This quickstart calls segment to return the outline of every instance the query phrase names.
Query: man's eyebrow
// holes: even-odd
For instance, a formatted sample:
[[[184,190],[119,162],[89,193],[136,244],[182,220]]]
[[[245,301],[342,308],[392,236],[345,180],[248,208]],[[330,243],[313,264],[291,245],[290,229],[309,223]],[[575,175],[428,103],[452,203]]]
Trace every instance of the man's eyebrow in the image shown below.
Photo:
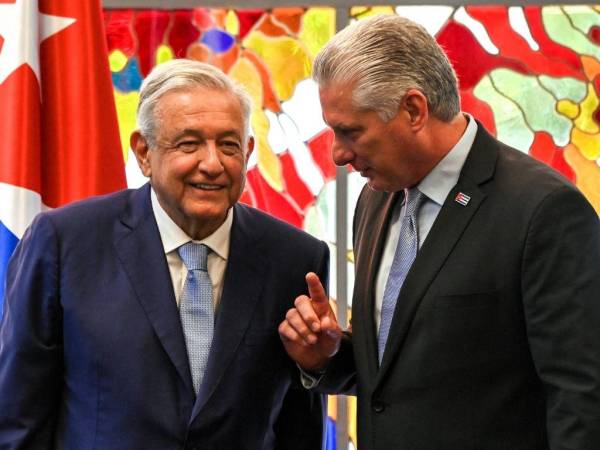
[[[341,131],[346,132],[358,131],[364,128],[361,124],[351,124],[339,123],[334,125],[329,125],[332,129]]]
[[[202,138],[203,136],[202,132],[199,131],[194,129],[182,129],[184,130],[179,130],[173,137],[173,141],[175,141],[185,137],[191,136],[195,137]]]
[[[175,141],[190,136],[202,139],[206,136],[202,131],[195,129],[181,129],[174,135],[172,140]],[[235,130],[225,130],[216,134],[216,138],[234,137],[241,140],[242,134]]]
[[[217,134],[217,137],[220,138],[230,137],[234,137],[240,140],[241,140],[242,134],[235,130],[227,130]]]

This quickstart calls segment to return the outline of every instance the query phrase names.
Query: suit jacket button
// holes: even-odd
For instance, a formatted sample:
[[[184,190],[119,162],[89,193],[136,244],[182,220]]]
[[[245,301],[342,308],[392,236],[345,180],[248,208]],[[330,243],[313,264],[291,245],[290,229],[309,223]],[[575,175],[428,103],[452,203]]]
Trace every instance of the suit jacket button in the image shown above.
[[[372,408],[375,413],[380,413],[384,411],[385,410],[385,406],[382,402],[376,401],[372,403]]]

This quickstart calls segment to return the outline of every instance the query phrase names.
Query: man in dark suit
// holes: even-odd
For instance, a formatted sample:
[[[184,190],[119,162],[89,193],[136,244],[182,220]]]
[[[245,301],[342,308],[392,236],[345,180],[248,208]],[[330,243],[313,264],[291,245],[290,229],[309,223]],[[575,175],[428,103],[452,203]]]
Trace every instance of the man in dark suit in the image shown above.
[[[0,330],[0,449],[250,449],[320,449],[323,441],[324,406],[321,395],[304,390],[297,381],[297,369],[286,355],[276,329],[297,294],[305,291],[304,273],[314,270],[327,280],[328,252],[327,245],[284,223],[237,202],[244,188],[246,165],[254,144],[249,134],[250,101],[246,93],[215,68],[199,62],[178,60],[157,66],[142,84],[138,117],[140,129],[132,134],[131,143],[142,171],[151,181],[141,188],[85,201],[37,216],[13,256],[8,273],[5,311]]]
[[[352,330],[342,333],[316,275],[308,274],[310,297],[300,296],[279,329],[288,353],[302,367],[305,385],[326,392],[357,392],[358,402],[358,447],[362,450],[533,450],[552,449],[591,450],[600,448],[600,228],[597,214],[579,191],[553,170],[492,138],[473,117],[460,112],[456,75],[441,48],[423,28],[399,16],[381,16],[355,23],[332,39],[315,59],[314,76],[318,83],[324,118],[334,131],[333,158],[337,165],[350,164],[369,180],[358,201],[353,222],[356,278],[352,308]]]

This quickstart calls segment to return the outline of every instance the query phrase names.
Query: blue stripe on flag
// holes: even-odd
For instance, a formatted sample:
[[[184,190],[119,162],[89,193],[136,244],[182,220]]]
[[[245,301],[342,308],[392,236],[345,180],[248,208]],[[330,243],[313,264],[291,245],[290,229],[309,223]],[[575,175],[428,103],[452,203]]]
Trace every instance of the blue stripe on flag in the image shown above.
[[[6,272],[9,259],[13,252],[19,241],[13,233],[0,222],[0,319],[2,316],[4,299],[5,283]]]

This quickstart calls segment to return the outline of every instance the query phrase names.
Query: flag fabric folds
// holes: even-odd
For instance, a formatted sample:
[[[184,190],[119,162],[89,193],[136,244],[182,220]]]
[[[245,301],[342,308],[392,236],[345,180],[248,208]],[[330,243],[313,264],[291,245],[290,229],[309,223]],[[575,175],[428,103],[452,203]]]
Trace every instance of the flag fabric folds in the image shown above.
[[[2,312],[7,261],[27,227],[38,212],[87,197],[111,192],[126,187],[126,181],[110,75],[100,1],[60,0],[0,0],[0,316]]]

